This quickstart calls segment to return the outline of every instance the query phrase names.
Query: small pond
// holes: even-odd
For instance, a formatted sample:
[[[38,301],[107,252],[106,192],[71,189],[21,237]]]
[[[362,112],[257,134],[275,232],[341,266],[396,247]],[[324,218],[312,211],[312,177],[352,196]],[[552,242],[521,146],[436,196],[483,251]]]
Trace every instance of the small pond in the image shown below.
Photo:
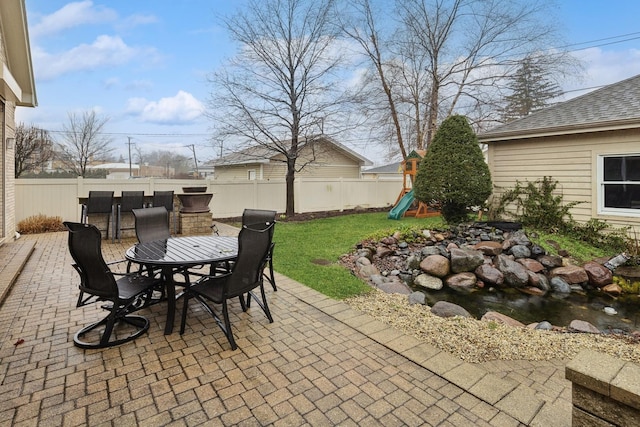
[[[613,329],[628,331],[640,330],[640,297],[636,295],[628,295],[617,297],[613,297],[600,291],[593,291],[581,293],[573,293],[560,296],[552,293],[545,296],[535,296],[527,295],[513,289],[495,290],[479,289],[469,292],[461,292],[446,287],[439,291],[424,291],[428,305],[432,306],[436,301],[446,301],[457,304],[464,308],[475,317],[479,319],[488,311],[496,311],[527,324],[546,320],[555,326],[566,327],[575,319],[587,321],[595,326],[603,332]],[[611,307],[618,312],[614,316],[604,313],[604,307]]]

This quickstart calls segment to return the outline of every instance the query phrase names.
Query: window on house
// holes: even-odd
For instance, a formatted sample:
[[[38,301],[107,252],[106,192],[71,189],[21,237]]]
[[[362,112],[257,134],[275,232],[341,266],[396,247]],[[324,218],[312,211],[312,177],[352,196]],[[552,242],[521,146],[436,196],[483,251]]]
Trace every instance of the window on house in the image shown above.
[[[600,161],[599,175],[600,179],[600,210],[604,213],[640,214],[640,154],[634,154],[632,155],[621,155],[601,156]]]
[[[248,170],[248,180],[252,181],[255,180],[256,180],[256,171],[254,170]]]

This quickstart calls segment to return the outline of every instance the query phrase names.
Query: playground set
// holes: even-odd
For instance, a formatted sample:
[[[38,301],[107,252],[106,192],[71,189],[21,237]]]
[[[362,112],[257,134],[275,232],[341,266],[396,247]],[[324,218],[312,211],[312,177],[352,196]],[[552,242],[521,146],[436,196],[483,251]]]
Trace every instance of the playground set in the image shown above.
[[[418,169],[419,164],[425,152],[421,150],[421,152],[412,151],[405,160],[401,161],[401,166],[403,174],[403,187],[396,201],[394,206],[388,214],[388,218],[397,220],[404,216],[413,216],[417,218],[425,218],[440,215],[440,212],[429,207],[426,203],[415,200],[413,188],[414,179]]]

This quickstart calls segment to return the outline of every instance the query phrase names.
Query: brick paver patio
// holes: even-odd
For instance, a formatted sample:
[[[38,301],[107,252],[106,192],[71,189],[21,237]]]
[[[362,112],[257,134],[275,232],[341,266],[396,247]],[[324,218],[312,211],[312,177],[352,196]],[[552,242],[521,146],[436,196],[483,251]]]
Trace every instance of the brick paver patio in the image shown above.
[[[194,300],[190,304],[185,334],[163,335],[166,305],[160,304],[138,312],[151,320],[149,333],[132,342],[107,350],[84,350],[74,347],[72,337],[77,330],[103,314],[98,307],[76,308],[78,278],[67,251],[66,232],[29,236],[0,248],[0,255],[24,253],[35,243],[34,251],[0,307],[0,426],[158,425],[340,426],[516,426],[521,425],[570,426],[571,405],[568,381],[564,380],[564,363],[501,362],[473,365],[400,333],[338,301],[334,301],[282,275],[277,275],[278,292],[267,291],[275,323],[269,324],[261,310],[253,308],[244,314],[237,303],[231,306],[233,328],[240,349],[233,351],[212,318]],[[103,243],[105,259],[119,259],[133,240],[119,244]]]

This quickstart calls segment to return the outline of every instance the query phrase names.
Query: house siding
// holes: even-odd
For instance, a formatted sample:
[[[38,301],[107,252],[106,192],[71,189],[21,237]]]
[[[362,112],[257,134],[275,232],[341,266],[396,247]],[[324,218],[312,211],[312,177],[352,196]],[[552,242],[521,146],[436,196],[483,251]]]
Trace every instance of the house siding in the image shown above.
[[[582,202],[570,210],[573,218],[578,221],[585,222],[592,218],[604,220],[616,227],[630,226],[640,229],[640,218],[626,216],[598,215],[598,187],[597,164],[598,156],[606,154],[624,154],[640,152],[640,134],[636,131],[622,130],[551,137],[522,139],[514,141],[494,142],[489,144],[488,157],[494,185],[494,195],[499,195],[506,190],[513,188],[516,182],[534,181],[549,176],[559,183],[555,193],[563,195],[563,202]]]
[[[296,173],[296,176],[310,178],[360,178],[360,164],[355,161],[351,158],[331,147],[325,150],[320,150],[315,153],[316,157],[314,163],[306,165],[302,170]],[[256,170],[256,179],[261,180],[266,180],[281,179],[285,178],[287,169],[285,162],[281,161],[284,157],[280,154],[271,159],[269,163],[251,163],[239,165],[224,165],[215,167],[215,179],[223,181],[241,181],[248,180],[248,170]],[[296,163],[298,167],[306,162],[311,161],[310,154],[302,153]]]

